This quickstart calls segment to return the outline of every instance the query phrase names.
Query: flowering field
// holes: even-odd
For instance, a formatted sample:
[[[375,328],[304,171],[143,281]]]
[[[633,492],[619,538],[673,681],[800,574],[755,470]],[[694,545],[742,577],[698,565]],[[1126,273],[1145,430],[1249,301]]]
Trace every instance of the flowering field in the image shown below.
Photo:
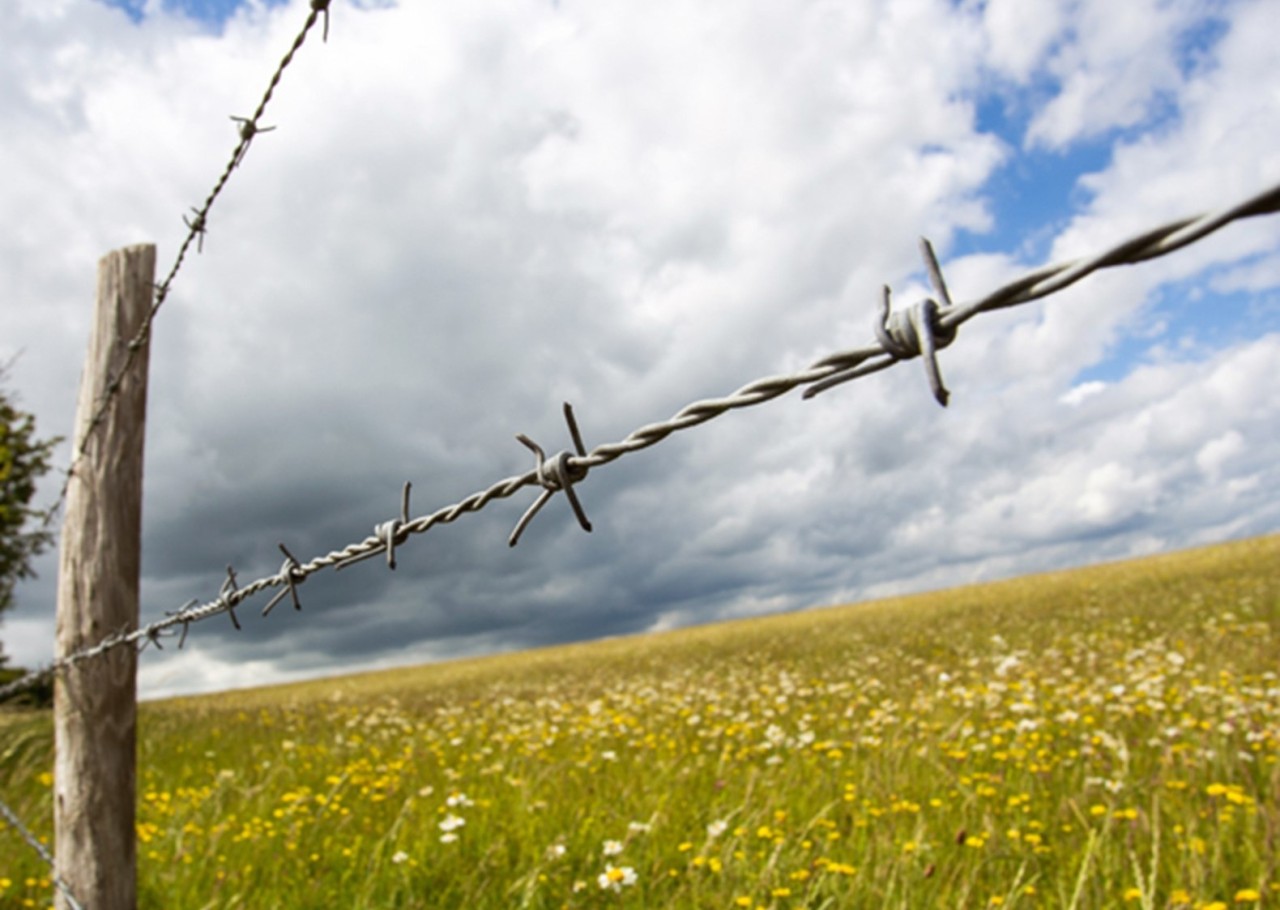
[[[141,905],[148,908],[590,908],[1101,907],[1174,908],[1280,907],[1280,535],[1181,554],[865,605],[801,613],[645,637],[144,706],[141,713],[138,840]],[[50,725],[46,716],[0,716],[0,794],[46,835],[49,828]],[[8,827],[0,826],[0,907],[48,907],[52,901],[47,869]]]

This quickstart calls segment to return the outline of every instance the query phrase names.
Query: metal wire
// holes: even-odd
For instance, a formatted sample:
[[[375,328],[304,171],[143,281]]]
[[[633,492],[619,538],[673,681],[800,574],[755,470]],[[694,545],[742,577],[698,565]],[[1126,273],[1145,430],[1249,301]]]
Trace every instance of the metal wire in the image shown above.
[[[83,906],[79,903],[70,888],[52,871],[54,867],[54,859],[40,841],[30,832],[15,813],[0,798],[0,814],[38,854],[51,868],[51,879],[54,885],[61,891],[71,910],[83,910]]]
[[[301,610],[297,587],[310,576],[326,568],[341,568],[385,552],[394,570],[394,548],[438,525],[446,524],[533,485],[544,490],[521,518],[511,536],[512,546],[541,506],[557,492],[563,491],[584,530],[591,528],[572,488],[596,468],[658,443],[674,433],[696,427],[728,411],[761,404],[806,385],[805,398],[852,379],[883,370],[897,362],[923,355],[931,385],[940,404],[947,402],[937,363],[937,351],[954,341],[958,327],[980,313],[1025,303],[1059,291],[1100,269],[1146,261],[1173,252],[1236,220],[1280,211],[1280,184],[1235,206],[1198,217],[1181,219],[1151,230],[1089,258],[1041,268],[1003,286],[972,303],[953,305],[928,241],[922,242],[926,268],[939,300],[928,298],[899,313],[889,312],[887,288],[876,328],[877,342],[827,356],[799,373],[761,378],[724,397],[697,401],[684,407],[668,420],[643,426],[621,440],[586,451],[569,405],[564,412],[576,453],[564,452],[548,457],[539,446],[523,436],[517,437],[535,453],[535,469],[507,478],[427,515],[409,521],[407,484],[399,517],[378,525],[371,536],[302,563],[281,544],[286,559],[280,571],[239,587],[232,568],[217,598],[202,604],[195,601],[155,622],[136,630],[119,630],[88,649],[64,657],[0,689],[0,700],[28,689],[62,669],[126,644],[161,646],[161,638],[182,626],[182,642],[190,625],[225,612],[239,629],[234,607],[268,588],[281,588],[262,612],[266,615],[286,595]]]

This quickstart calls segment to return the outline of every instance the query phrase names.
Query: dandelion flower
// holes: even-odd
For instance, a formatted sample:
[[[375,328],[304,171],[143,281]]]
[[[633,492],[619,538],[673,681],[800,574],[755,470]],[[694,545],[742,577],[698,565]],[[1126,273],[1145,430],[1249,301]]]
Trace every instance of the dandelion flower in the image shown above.
[[[622,888],[635,885],[637,881],[637,875],[632,867],[616,867],[609,865],[604,873],[599,874],[597,881],[601,889],[610,890],[620,892]]]

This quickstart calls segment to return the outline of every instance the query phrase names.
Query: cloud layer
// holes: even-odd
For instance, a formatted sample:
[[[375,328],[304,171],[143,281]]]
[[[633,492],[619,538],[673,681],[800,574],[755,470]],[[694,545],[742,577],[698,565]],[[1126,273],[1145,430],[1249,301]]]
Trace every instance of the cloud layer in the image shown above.
[[[554,451],[569,445],[559,403],[573,401],[589,447],[675,413],[683,405],[866,342],[882,283],[904,304],[923,294],[914,237],[927,233],[939,248],[953,296],[968,300],[1040,263],[992,214],[1008,204],[995,178],[1032,162],[1075,185],[1070,207],[1043,210],[1052,259],[1083,255],[1161,221],[1230,203],[1280,180],[1275,137],[1280,88],[1267,38],[1268,3],[1148,2],[1124,15],[1103,2],[799,4],[511,3],[335,6],[329,43],[309,39],[279,87],[260,134],[212,215],[203,253],[187,263],[155,328],[147,448],[143,619],[216,592],[229,562],[245,580],[279,570],[278,541],[305,559],[362,538],[397,511],[401,483],[412,480],[414,514],[425,514],[532,466],[517,431]],[[1025,572],[1273,531],[1280,527],[1280,409],[1267,384],[1280,352],[1280,227],[1256,218],[1167,259],[1093,277],[1048,301],[971,321],[941,358],[954,403],[938,410],[915,362],[804,402],[795,395],[721,418],[594,472],[578,489],[596,530],[585,536],[556,496],[513,551],[504,540],[533,491],[406,544],[395,574],[374,562],[309,581],[301,616],[283,608],[235,633],[220,619],[193,629],[185,654],[149,652],[143,662],[143,693],[191,691],[681,625]],[[19,214],[0,235],[0,357],[22,350],[12,381],[49,434],[70,427],[97,257],[125,243],[158,241],[163,265],[176,253],[181,214],[203,199],[236,139],[229,115],[248,115],[305,15],[306,3],[244,7],[217,29],[153,8],[136,25],[123,12],[84,1],[10,4],[0,92],[0,207]],[[52,633],[52,559],[2,627],[6,649],[22,664],[47,661]]]

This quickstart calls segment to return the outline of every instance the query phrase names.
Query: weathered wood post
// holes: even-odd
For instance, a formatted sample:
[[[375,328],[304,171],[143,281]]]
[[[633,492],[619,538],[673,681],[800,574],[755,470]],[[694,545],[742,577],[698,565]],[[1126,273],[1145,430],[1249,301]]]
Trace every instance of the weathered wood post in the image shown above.
[[[83,455],[74,462],[61,540],[57,603],[57,653],[60,657],[95,645],[107,636],[138,625],[144,428],[148,369],[148,344],[134,352],[127,374],[120,375],[132,341],[144,325],[154,294],[155,245],[138,245],[111,252],[99,261],[95,316],[79,394],[74,445]],[[122,646],[64,669],[56,680],[54,711],[55,739],[55,872],[81,905],[92,910],[133,910],[136,906],[135,778],[136,739],[136,649]],[[89,426],[110,382],[120,377],[114,402],[95,428]],[[56,904],[62,910],[70,906],[59,891]]]

